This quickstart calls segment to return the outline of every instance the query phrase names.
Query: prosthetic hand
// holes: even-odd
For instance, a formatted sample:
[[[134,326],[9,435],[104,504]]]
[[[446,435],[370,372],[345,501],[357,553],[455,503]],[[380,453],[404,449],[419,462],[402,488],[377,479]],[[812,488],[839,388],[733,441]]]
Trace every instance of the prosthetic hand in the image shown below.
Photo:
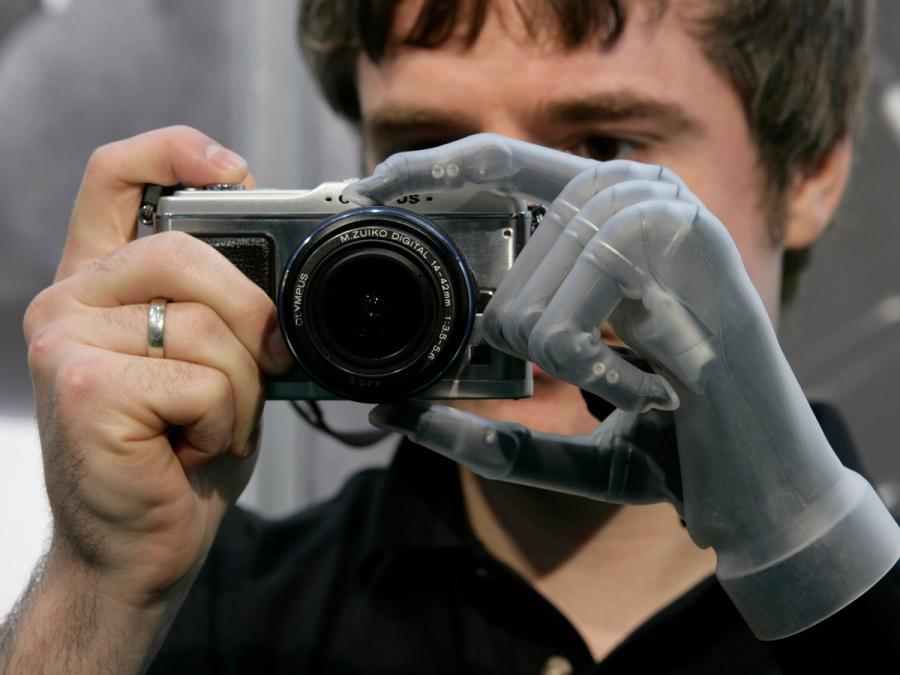
[[[825,438],[779,346],[772,325],[727,230],[673,174],[663,168],[622,161],[599,163],[499,136],[481,134],[433,149],[395,155],[377,167],[372,176],[349,186],[344,196],[357,203],[383,202],[407,193],[462,189],[482,189],[539,200],[551,204],[541,224],[496,293],[484,315],[486,337],[495,347],[538,364],[543,370],[598,395],[618,407],[590,436],[566,437],[534,432],[520,425],[488,420],[443,406],[416,402],[375,408],[371,420],[466,465],[483,476],[628,504],[669,501],[679,510],[696,545],[716,550],[718,578],[758,638],[775,639],[801,631],[839,610],[867,591],[894,565],[900,553],[900,529],[867,480],[841,465]],[[599,338],[603,321],[654,367],[651,374],[629,363]]]

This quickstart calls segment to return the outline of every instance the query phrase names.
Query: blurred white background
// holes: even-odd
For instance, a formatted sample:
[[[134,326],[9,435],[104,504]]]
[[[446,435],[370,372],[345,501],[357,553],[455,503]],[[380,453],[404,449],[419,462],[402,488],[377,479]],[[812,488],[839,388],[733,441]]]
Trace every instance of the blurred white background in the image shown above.
[[[25,583],[48,538],[49,519],[42,484],[40,454],[20,327],[23,310],[32,296],[51,281],[64,239],[68,212],[89,154],[98,145],[152,128],[178,123],[194,125],[248,157],[261,186],[306,188],[324,180],[358,174],[358,144],[353,132],[327,113],[300,62],[295,43],[296,0],[189,0],[117,0],[3,0],[0,12],[0,344],[0,617],[6,614]],[[900,463],[896,413],[900,375],[900,177],[900,45],[892,35],[900,25],[900,3],[880,3],[879,52],[856,176],[839,223],[817,251],[793,309],[788,312],[781,331],[787,353],[809,393],[836,403],[846,413],[866,466],[890,507],[900,501]],[[393,440],[363,452],[345,449],[305,427],[285,404],[269,404],[265,414],[264,441],[259,468],[241,502],[275,517],[332,494],[354,467],[387,462]],[[326,406],[330,418],[345,429],[365,426],[366,406],[335,402]]]

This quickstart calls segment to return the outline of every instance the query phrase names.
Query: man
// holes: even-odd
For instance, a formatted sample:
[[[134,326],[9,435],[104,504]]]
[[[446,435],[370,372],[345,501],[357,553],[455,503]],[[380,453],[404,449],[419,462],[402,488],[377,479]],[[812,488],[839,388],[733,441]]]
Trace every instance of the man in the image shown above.
[[[277,373],[290,365],[269,300],[221,257],[189,237],[167,235],[130,242],[134,214],[143,184],[203,184],[247,181],[246,163],[191,129],[167,129],[103,148],[91,160],[76,207],[57,283],[35,300],[25,320],[56,530],[50,552],[5,635],[4,651],[9,671],[138,672],[153,659],[194,580],[201,574],[154,666],[160,671],[442,672],[575,672],[605,659],[602,667],[777,672],[767,646],[754,640],[712,580],[713,555],[696,547],[670,505],[618,506],[480,479],[412,446],[403,447],[390,474],[366,474],[354,480],[336,502],[272,527],[233,511],[210,552],[219,523],[251,473],[260,401],[259,374]],[[835,211],[850,167],[850,114],[858,95],[864,8],[841,3],[809,10],[787,1],[751,23],[755,3],[736,3],[716,17],[717,4],[638,1],[626,4],[568,2],[553,4],[496,2],[449,11],[444,4],[399,3],[396,11],[361,10],[359,18],[337,3],[309,3],[305,23],[333,101],[362,122],[369,166],[391,153],[488,131],[604,160],[622,156],[671,168],[727,227],[771,321],[777,320],[783,251],[812,245]],[[576,387],[537,372],[533,399],[457,404],[484,417],[523,423],[537,431],[569,435],[589,432],[597,425]],[[819,49],[826,35],[833,48],[827,57],[806,55],[810,71],[779,85],[780,69],[767,66],[777,44],[792,44],[794,60]],[[167,297],[164,358],[147,359],[147,303]]]

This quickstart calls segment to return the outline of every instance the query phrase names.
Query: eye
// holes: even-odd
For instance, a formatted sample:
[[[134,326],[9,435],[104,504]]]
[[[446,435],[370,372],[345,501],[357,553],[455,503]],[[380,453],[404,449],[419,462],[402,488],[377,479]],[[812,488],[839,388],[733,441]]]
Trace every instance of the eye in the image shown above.
[[[640,146],[635,142],[613,136],[593,135],[583,138],[566,149],[567,151],[580,156],[600,161],[608,161],[618,159],[629,159]]]

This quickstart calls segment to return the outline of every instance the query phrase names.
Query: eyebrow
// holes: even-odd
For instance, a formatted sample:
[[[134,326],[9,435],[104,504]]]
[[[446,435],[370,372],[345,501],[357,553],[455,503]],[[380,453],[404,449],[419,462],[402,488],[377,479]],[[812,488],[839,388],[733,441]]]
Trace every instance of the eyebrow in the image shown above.
[[[364,123],[364,131],[371,138],[390,136],[414,131],[418,132],[431,130],[443,132],[450,129],[457,129],[476,128],[475,124],[471,122],[467,123],[457,114],[451,114],[437,109],[400,106],[388,106],[373,113]]]
[[[543,115],[554,121],[573,123],[602,122],[616,122],[634,120],[640,120],[655,123],[662,136],[677,133],[695,133],[702,128],[701,122],[676,103],[664,101],[625,91],[619,91],[550,102],[544,107]]]
[[[702,129],[702,123],[677,103],[664,101],[627,91],[615,91],[546,102],[541,106],[534,124],[538,127],[548,122],[576,124],[597,123],[611,123],[638,120],[649,122],[657,129],[660,136],[696,133]],[[449,112],[439,108],[398,105],[389,105],[375,111],[364,123],[364,135],[376,145],[385,139],[432,133],[438,136],[452,135],[461,137],[480,130],[477,120],[455,111]]]

